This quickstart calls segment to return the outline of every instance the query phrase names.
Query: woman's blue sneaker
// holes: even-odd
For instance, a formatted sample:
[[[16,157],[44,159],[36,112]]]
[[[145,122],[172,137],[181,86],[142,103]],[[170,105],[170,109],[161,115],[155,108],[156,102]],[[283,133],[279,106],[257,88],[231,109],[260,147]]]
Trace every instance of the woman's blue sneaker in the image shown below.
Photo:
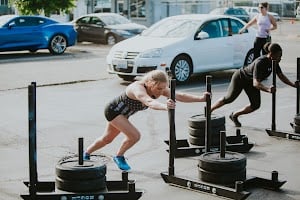
[[[116,156],[114,157],[113,158],[114,162],[116,163],[119,168],[120,169],[125,171],[129,171],[131,168],[127,163],[124,156]]]
[[[90,160],[90,154],[86,152],[84,152],[83,156],[83,160]]]

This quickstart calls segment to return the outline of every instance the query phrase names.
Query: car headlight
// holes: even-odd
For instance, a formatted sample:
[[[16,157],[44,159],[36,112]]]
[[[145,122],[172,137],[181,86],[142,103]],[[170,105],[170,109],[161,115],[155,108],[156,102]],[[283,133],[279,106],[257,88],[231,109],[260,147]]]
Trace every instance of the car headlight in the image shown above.
[[[143,52],[138,56],[141,58],[156,58],[161,57],[163,51],[161,50],[163,49],[150,49],[152,50],[148,50],[144,52]]]

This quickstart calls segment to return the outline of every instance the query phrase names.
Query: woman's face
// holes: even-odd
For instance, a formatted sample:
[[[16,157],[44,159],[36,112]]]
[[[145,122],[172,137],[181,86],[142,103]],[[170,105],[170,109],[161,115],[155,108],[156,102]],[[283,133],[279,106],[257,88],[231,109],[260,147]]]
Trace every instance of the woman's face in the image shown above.
[[[267,8],[260,4],[259,4],[258,8],[261,13],[266,13],[267,12]]]
[[[282,55],[282,51],[279,51],[279,52],[272,54],[271,55],[271,59],[277,61],[279,63],[281,60]]]
[[[151,95],[152,95],[156,98],[160,97],[163,93],[165,89],[166,89],[168,84],[163,82],[156,82],[158,83],[153,83],[151,87],[150,86],[151,91]]]

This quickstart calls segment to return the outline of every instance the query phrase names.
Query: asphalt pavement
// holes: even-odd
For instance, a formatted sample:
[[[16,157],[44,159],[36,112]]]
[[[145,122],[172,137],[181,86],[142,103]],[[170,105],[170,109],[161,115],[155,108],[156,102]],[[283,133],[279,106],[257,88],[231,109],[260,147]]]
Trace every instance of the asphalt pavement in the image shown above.
[[[84,145],[87,146],[102,134],[106,123],[103,113],[103,109],[106,102],[123,91],[127,84],[114,76],[104,74],[105,78],[70,84],[47,85],[37,88],[37,161],[39,181],[55,181],[55,166],[62,157],[77,153],[77,141],[78,137],[84,137]],[[241,133],[247,135],[249,139],[254,145],[250,152],[246,153],[247,161],[247,176],[270,178],[272,170],[278,171],[280,180],[286,180],[280,191],[275,191],[258,188],[248,189],[251,194],[247,199],[264,200],[300,200],[300,194],[299,153],[300,155],[299,141],[277,138],[268,136],[265,129],[271,127],[271,95],[262,92],[262,105],[259,110],[240,119],[242,124]],[[125,154],[132,169],[128,178],[136,180],[136,188],[145,191],[140,200],[147,200],[171,198],[175,200],[194,200],[198,199],[213,200],[221,199],[220,197],[179,188],[165,183],[159,173],[168,171],[169,155],[166,150],[168,146],[163,142],[169,137],[168,113],[161,111],[149,110],[135,114],[131,119],[142,133],[141,141]],[[28,100],[27,81],[14,88],[7,88],[0,90],[0,163],[0,199],[7,200],[21,199],[19,195],[28,191],[21,181],[29,179],[28,154]],[[290,123],[296,114],[296,90],[278,82],[277,101],[277,129],[293,133]],[[188,139],[188,128],[187,121],[191,116],[203,113],[205,103],[195,103],[185,104],[178,102],[175,112],[176,135],[178,139]],[[107,180],[120,180],[121,172],[111,160],[123,138],[119,135],[114,142],[95,154],[104,156],[108,169],[107,174]],[[198,180],[198,157],[175,158],[175,174],[193,180]],[[215,113],[226,116],[226,134],[231,135],[235,134],[236,129],[228,118],[230,113],[248,103],[246,95],[242,94],[235,102],[216,111]],[[299,22],[295,22],[292,32],[284,33],[284,23],[273,36],[274,41],[294,40],[297,45],[299,41]],[[212,80],[213,102],[225,94],[228,81],[221,84],[215,84]],[[177,90],[197,94],[205,90],[205,84],[197,82],[191,86],[178,86]],[[295,54],[289,55],[287,60],[283,61],[288,66],[294,66],[299,52],[295,50]],[[292,80],[296,78],[295,67],[288,69],[288,75]],[[65,82],[55,77],[49,83]],[[1,72],[0,77],[4,79],[5,75]],[[43,76],[39,80],[43,81]]]

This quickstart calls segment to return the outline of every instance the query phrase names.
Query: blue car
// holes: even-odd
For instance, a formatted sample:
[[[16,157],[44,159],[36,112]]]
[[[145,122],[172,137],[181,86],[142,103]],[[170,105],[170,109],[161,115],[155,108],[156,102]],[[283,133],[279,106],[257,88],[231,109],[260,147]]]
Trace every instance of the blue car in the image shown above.
[[[0,16],[0,51],[15,51],[28,50],[31,52],[35,52],[40,49],[48,49],[51,53],[56,55],[64,53],[67,47],[72,46],[76,44],[77,33],[72,24],[68,23],[61,23],[49,18],[41,16],[26,16],[8,15]]]

